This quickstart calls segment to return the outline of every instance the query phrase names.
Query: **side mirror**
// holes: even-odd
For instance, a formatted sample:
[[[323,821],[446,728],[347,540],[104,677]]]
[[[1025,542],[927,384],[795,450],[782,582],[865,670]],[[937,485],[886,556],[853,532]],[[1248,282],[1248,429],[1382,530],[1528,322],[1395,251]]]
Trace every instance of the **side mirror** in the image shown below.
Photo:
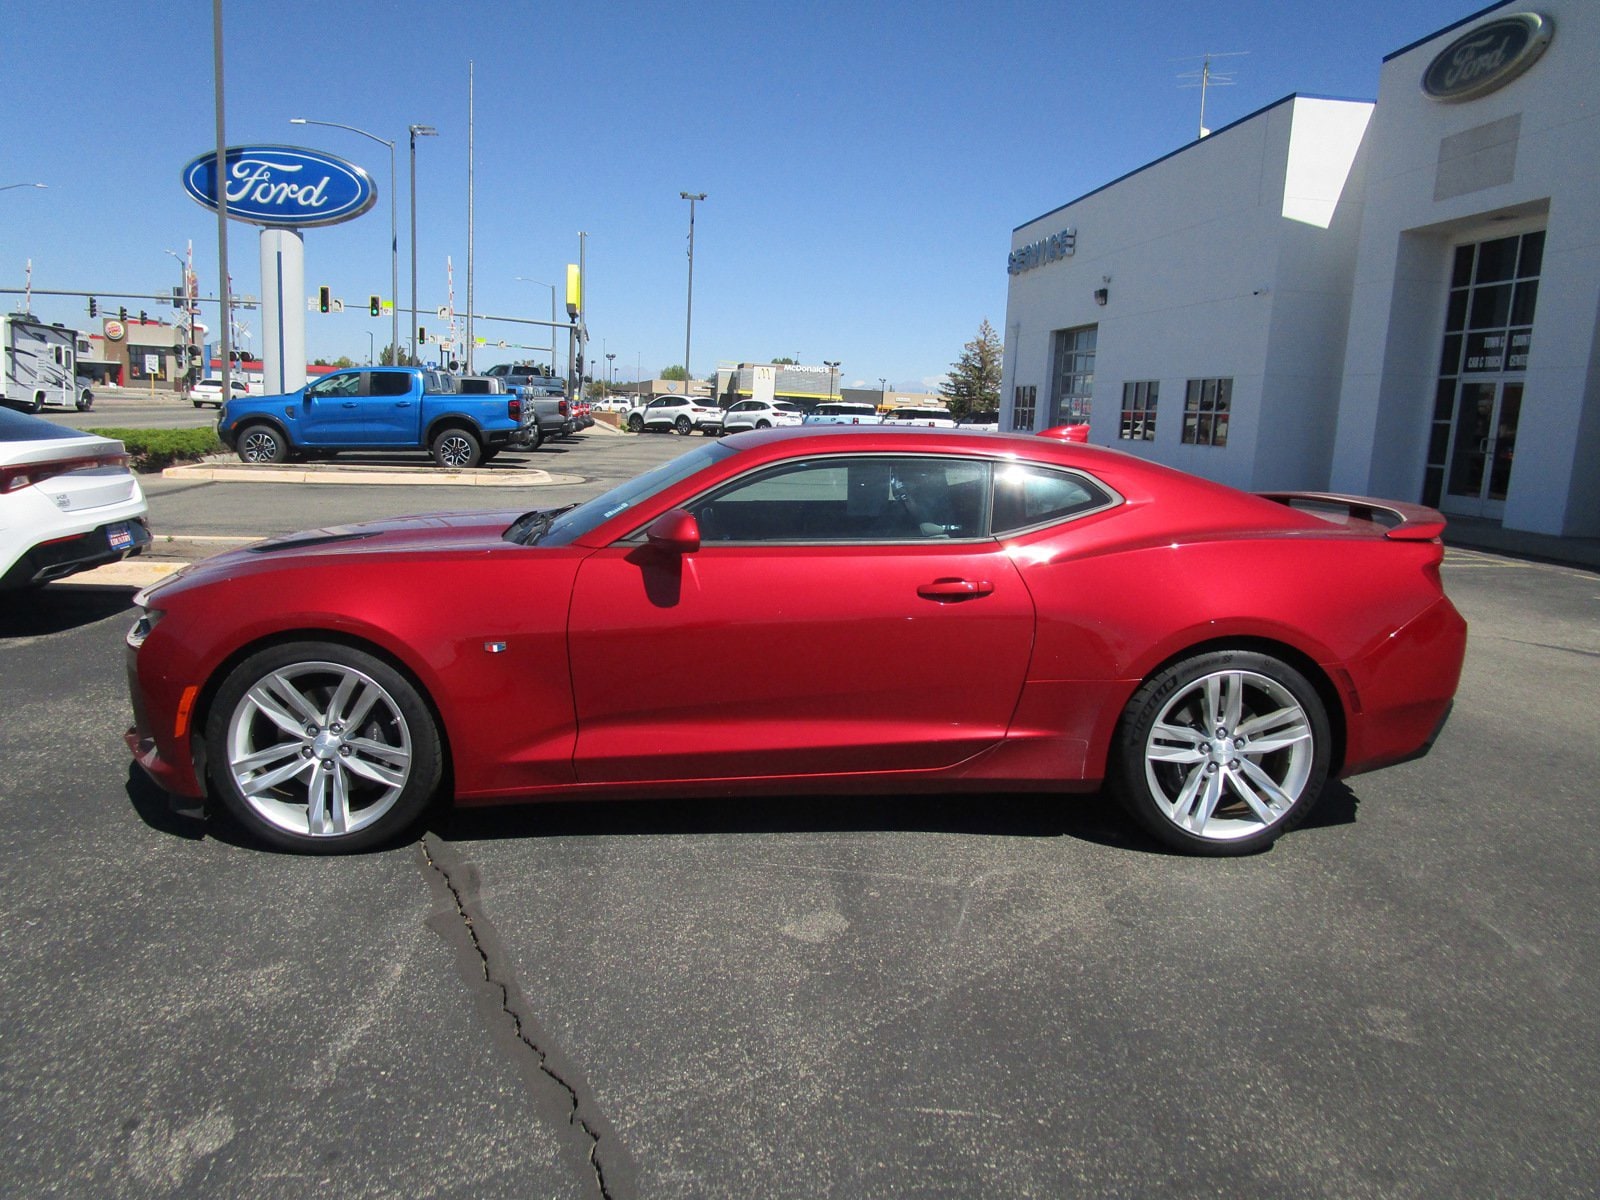
[[[702,544],[697,519],[685,509],[671,509],[661,515],[648,528],[646,532],[649,544],[659,550],[677,555],[691,554],[699,550]]]

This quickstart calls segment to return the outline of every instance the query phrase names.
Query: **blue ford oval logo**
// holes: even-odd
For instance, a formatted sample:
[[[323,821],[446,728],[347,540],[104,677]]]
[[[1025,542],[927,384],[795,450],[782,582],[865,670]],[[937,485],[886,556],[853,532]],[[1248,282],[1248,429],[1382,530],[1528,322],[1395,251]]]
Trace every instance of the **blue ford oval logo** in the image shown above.
[[[226,194],[228,217],[264,226],[303,227],[333,224],[357,217],[372,207],[377,199],[376,185],[363,169],[336,157],[301,147],[265,145],[229,147],[226,152]],[[215,151],[192,160],[182,171],[183,189],[199,203],[213,210],[218,207]]]
[[[1522,73],[1541,56],[1552,37],[1553,23],[1547,16],[1533,12],[1511,14],[1478,27],[1452,41],[1431,62],[1421,79],[1424,93],[1435,100],[1453,102],[1473,99],[1505,85]]]

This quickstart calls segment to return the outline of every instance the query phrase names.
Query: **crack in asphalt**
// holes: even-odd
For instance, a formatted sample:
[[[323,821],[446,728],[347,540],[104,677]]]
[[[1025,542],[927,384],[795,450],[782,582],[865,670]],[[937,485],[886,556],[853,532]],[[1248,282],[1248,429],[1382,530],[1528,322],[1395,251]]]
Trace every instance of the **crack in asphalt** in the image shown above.
[[[534,1054],[539,1071],[560,1090],[568,1105],[567,1122],[589,1140],[586,1159],[601,1197],[605,1200],[623,1200],[624,1192],[615,1190],[618,1180],[609,1180],[600,1154],[603,1131],[596,1119],[588,1114],[579,1087],[551,1062],[551,1054],[540,1042],[534,1022],[520,1012],[514,985],[496,976],[494,957],[490,949],[486,917],[473,912],[468,893],[476,893],[476,886],[459,884],[452,871],[434,852],[430,837],[425,836],[418,844],[426,864],[436,875],[451,898],[471,950],[477,956],[483,983],[498,994],[500,1012],[510,1020],[514,1038]],[[456,872],[471,873],[471,867],[464,864]]]

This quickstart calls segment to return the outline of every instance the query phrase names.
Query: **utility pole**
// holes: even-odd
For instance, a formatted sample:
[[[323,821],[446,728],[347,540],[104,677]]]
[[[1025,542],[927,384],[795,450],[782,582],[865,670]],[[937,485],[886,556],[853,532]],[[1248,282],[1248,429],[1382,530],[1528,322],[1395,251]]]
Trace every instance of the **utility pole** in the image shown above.
[[[686,334],[684,371],[685,375],[685,395],[689,395],[692,373],[690,361],[692,330],[692,316],[695,208],[696,201],[704,201],[707,197],[706,193],[693,193],[682,191],[679,198],[688,200],[690,204],[688,243],[688,293],[686,309]]]

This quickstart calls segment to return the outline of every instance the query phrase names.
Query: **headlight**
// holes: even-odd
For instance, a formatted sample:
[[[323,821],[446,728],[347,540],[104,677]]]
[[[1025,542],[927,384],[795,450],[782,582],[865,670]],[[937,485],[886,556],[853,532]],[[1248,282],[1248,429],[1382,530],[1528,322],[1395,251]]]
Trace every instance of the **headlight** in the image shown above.
[[[125,637],[126,644],[133,649],[139,649],[165,614],[161,609],[144,608],[136,622]]]

